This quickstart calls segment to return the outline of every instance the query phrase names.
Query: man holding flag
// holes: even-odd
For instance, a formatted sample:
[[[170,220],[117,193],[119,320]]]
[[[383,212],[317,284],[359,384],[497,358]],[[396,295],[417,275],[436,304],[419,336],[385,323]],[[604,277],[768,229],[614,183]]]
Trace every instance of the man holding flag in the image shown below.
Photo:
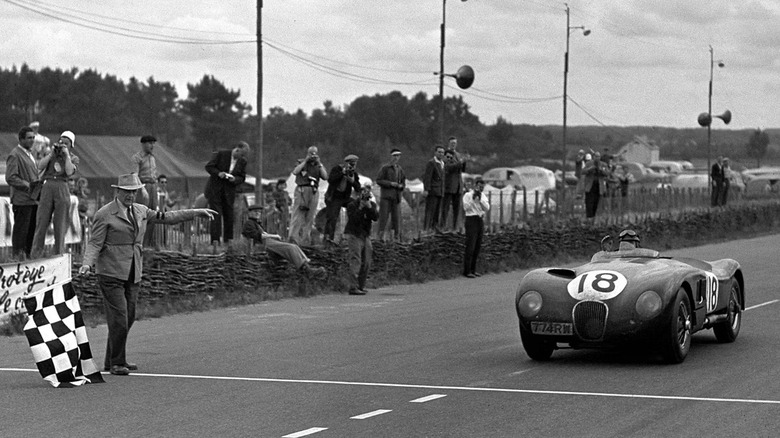
[[[143,240],[147,226],[154,223],[175,224],[201,217],[213,219],[216,211],[209,209],[191,209],[165,212],[153,210],[144,205],[135,202],[137,193],[143,186],[137,175],[133,173],[119,176],[117,184],[111,186],[117,189],[115,199],[101,208],[94,216],[92,232],[79,274],[88,274],[95,265],[99,284],[104,300],[104,307],[108,329],[108,337],[104,369],[115,375],[128,375],[131,370],[137,370],[137,365],[126,362],[126,343],[129,330],[133,325],[143,266],[142,256]]]

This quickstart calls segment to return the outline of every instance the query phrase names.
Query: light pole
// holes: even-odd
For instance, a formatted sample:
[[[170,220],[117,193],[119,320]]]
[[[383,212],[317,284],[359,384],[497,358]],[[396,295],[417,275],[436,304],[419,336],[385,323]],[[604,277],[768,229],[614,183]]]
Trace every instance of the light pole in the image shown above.
[[[719,68],[723,68],[725,65],[723,61],[714,59],[714,51],[711,45],[709,46],[710,58],[710,72],[708,92],[708,113],[701,113],[698,118],[698,123],[702,126],[707,126],[707,166],[708,184],[712,191],[711,170],[711,135],[712,111],[713,78],[714,66],[717,64]],[[721,118],[725,124],[729,124],[731,120],[731,112],[727,109],[724,113],[715,117]]]
[[[582,29],[584,36],[588,36],[591,31],[583,26],[570,26],[570,9],[567,3],[566,6],[566,49],[564,59],[564,71],[563,94],[563,118],[562,141],[562,189],[563,187],[562,196],[565,200],[566,184],[566,179],[565,174],[566,170],[566,157],[567,153],[566,149],[567,135],[567,88],[568,76],[569,54],[569,43],[571,31],[575,29]]]
[[[445,112],[444,95],[444,77],[447,76],[444,72],[444,59],[445,37],[446,9],[446,0],[442,0],[442,22],[440,28],[440,66],[438,74],[439,78],[439,88],[440,106],[439,110],[440,124],[440,140],[443,145],[444,143],[444,116]],[[461,88],[467,88],[471,85],[469,82],[469,85]],[[473,71],[472,73],[472,82],[473,80]],[[464,2],[468,0],[460,0]]]
[[[264,205],[264,200],[262,184],[263,171],[262,167],[263,161],[263,117],[262,115],[263,77],[262,30],[262,16],[263,0],[257,0],[257,13],[256,22],[257,44],[257,115],[258,119],[257,124],[258,133],[257,144],[257,173],[255,185],[255,204]]]

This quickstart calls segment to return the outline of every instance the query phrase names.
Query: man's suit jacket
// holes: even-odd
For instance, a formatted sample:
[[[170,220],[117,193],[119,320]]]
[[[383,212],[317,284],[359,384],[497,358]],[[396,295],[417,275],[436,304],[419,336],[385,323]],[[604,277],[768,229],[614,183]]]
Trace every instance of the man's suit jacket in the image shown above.
[[[395,202],[400,202],[402,197],[406,182],[406,177],[404,172],[400,165],[386,164],[381,168],[375,182],[380,186],[380,199],[384,199],[391,200]],[[403,186],[399,188],[391,186],[391,183],[399,183]]]
[[[134,203],[132,207],[133,213],[133,218],[128,218],[126,209],[116,198],[95,212],[91,234],[83,260],[83,265],[96,266],[96,273],[127,281],[131,267],[131,260],[134,267],[134,275],[133,282],[138,283],[141,279],[143,265],[142,258],[143,241],[148,223],[156,223],[173,224],[193,219],[196,215],[196,210],[181,210],[162,213],[151,209],[142,204]]]
[[[235,198],[236,187],[245,181],[247,160],[243,158],[238,159],[232,173],[230,170],[232,155],[232,150],[221,151],[215,152],[210,160],[205,167],[210,176],[205,188],[204,193],[205,197],[210,200],[218,200],[224,194],[227,199],[231,201]],[[220,172],[231,173],[236,179],[232,181],[219,177]]]
[[[463,191],[462,173],[466,170],[466,161],[456,161],[455,163],[449,163],[445,162],[445,172],[444,193],[460,195]]]
[[[40,180],[37,167],[33,161],[21,148],[17,146],[10,153],[7,159],[6,175],[5,178],[10,187],[11,203],[14,205],[37,205],[37,196],[40,192]]]
[[[443,167],[438,164],[433,158],[427,162],[423,177],[424,190],[428,192],[429,195],[439,196],[443,196],[444,192],[444,172]]]
[[[720,185],[724,184],[725,177],[725,173],[722,165],[716,162],[712,165],[711,172],[711,177],[713,184]]]

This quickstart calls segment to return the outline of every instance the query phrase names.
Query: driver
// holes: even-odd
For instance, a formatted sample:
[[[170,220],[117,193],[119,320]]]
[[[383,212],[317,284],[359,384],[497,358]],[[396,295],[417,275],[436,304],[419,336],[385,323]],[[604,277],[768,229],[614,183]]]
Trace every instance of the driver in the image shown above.
[[[619,243],[618,251],[625,251],[632,250],[636,249],[640,247],[640,239],[638,235],[635,231],[630,229],[626,229],[621,232],[618,237]]]

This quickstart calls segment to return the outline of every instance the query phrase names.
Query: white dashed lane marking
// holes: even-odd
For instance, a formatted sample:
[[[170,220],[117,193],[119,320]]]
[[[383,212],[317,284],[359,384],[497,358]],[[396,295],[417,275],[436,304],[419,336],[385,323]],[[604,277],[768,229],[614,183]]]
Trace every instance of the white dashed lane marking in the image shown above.
[[[441,398],[446,397],[446,395],[444,394],[433,394],[431,395],[413,400],[409,401],[412,403],[422,403],[430,401]]]
[[[303,437],[326,430],[327,430],[327,428],[317,427],[313,427],[308,429],[283,436],[282,438],[298,438]]]
[[[351,417],[349,418],[354,419],[361,420],[380,415],[387,413],[392,412],[392,410],[385,409],[382,409],[378,410],[366,413]]]

